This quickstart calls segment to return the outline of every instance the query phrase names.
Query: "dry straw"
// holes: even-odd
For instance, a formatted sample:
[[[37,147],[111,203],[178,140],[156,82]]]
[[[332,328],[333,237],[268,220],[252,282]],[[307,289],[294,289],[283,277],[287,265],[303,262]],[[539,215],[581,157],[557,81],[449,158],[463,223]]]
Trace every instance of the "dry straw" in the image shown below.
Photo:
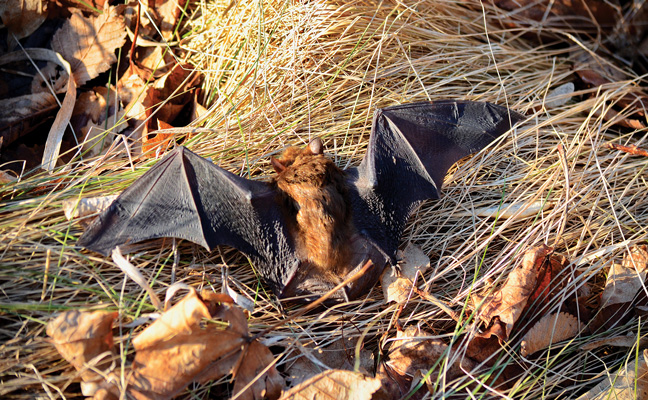
[[[645,144],[645,135],[621,131],[599,115],[642,82],[626,71],[626,79],[599,89],[568,94],[566,104],[544,108],[547,94],[557,86],[574,80],[570,52],[598,47],[595,42],[559,34],[561,46],[539,46],[521,37],[526,33],[536,34],[539,28],[503,28],[508,15],[485,4],[451,1],[333,1],[285,2],[272,0],[263,2],[209,1],[192,3],[182,47],[189,61],[204,74],[203,97],[210,111],[199,124],[216,132],[195,135],[189,147],[227,169],[256,178],[270,172],[269,157],[285,146],[304,144],[317,135],[324,138],[327,151],[342,168],[359,163],[366,147],[372,114],[375,108],[419,100],[464,99],[494,102],[527,114],[528,121],[483,152],[452,169],[445,182],[444,197],[419,209],[402,239],[417,244],[430,256],[433,264],[419,285],[460,313],[471,291],[483,294],[504,280],[526,248],[546,241],[577,264],[582,275],[565,290],[565,295],[590,280],[600,292],[604,272],[629,246],[647,237],[648,215],[647,160],[600,147],[607,142]],[[79,396],[78,375],[56,352],[45,337],[44,324],[57,312],[69,309],[119,309],[122,324],[153,310],[143,290],[127,278],[107,258],[74,247],[82,227],[63,218],[62,202],[67,199],[118,193],[153,163],[138,160],[133,173],[129,160],[111,153],[93,164],[87,160],[72,164],[53,175],[39,174],[2,187],[2,212],[0,216],[0,396],[6,398]],[[624,350],[613,350],[601,357],[579,350],[579,345],[592,339],[584,336],[565,346],[562,352],[524,364],[519,355],[519,337],[513,337],[497,355],[496,366],[466,373],[463,377],[435,382],[441,392],[517,398],[572,397],[627,359]],[[161,298],[174,278],[197,288],[221,289],[226,264],[230,287],[257,303],[249,321],[252,333],[260,332],[284,317],[286,311],[259,281],[248,261],[238,253],[224,248],[211,253],[189,243],[180,243],[177,268],[171,240],[159,240],[135,246],[131,259]],[[395,321],[398,306],[386,304],[378,286],[361,299],[317,315],[305,315],[268,334],[263,339],[285,350],[278,362],[279,369],[289,366],[303,346],[324,346],[343,336],[361,338],[364,347],[383,359],[380,349],[396,334]],[[449,338],[464,329],[429,301],[415,295],[400,314],[400,324],[420,324],[426,329]],[[543,211],[504,219],[469,216],[473,209],[500,204],[533,204],[539,201],[547,204]],[[510,389],[474,385],[492,375],[499,375],[506,365],[519,365]],[[217,383],[192,389],[182,397],[227,396],[226,386]],[[637,333],[643,327],[635,320],[604,335]],[[133,328],[122,327],[122,362],[131,350],[125,337]],[[462,359],[462,349],[446,355],[449,361]],[[558,300],[549,311],[560,312]],[[437,371],[449,364],[439,363]]]

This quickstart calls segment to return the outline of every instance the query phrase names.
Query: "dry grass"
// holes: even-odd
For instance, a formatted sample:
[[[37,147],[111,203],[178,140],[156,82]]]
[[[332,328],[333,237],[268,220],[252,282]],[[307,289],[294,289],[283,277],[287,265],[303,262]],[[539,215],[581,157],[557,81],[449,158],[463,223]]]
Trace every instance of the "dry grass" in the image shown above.
[[[418,100],[465,99],[495,102],[528,114],[528,121],[498,143],[454,168],[446,178],[443,200],[424,205],[413,217],[402,241],[417,243],[432,258],[432,268],[419,285],[460,312],[471,292],[484,293],[503,281],[526,248],[545,242],[568,256],[582,274],[565,292],[571,291],[588,280],[599,294],[606,269],[632,245],[648,237],[647,160],[600,147],[605,142],[645,144],[646,135],[621,131],[597,115],[645,81],[626,72],[627,80],[608,85],[597,91],[580,91],[564,106],[543,108],[547,91],[574,79],[569,53],[582,48],[595,48],[598,43],[564,38],[562,46],[537,46],[522,38],[523,29],[504,29],[498,21],[507,15],[488,7],[467,7],[457,0],[408,2],[316,1],[293,3],[272,0],[264,3],[223,1],[195,2],[188,28],[191,32],[184,44],[191,62],[205,74],[204,94],[211,111],[199,124],[216,132],[192,137],[190,147],[227,169],[256,177],[270,172],[268,157],[288,145],[306,144],[312,137],[322,136],[328,151],[341,166],[358,165],[365,150],[374,108]],[[61,206],[63,199],[118,193],[153,162],[139,162],[134,173],[124,158],[109,156],[96,163],[78,162],[52,176],[40,173],[0,189],[3,197],[0,218],[0,397],[13,398],[80,396],[76,374],[47,341],[43,326],[58,311],[72,309],[120,309],[123,324],[153,310],[142,289],[125,277],[110,260],[74,247],[82,228],[75,222],[65,221]],[[436,399],[455,392],[461,396],[529,398],[571,398],[581,389],[590,387],[635,353],[615,348],[604,354],[580,351],[578,347],[594,338],[581,335],[557,353],[546,354],[524,361],[519,355],[519,337],[513,337],[496,356],[501,358],[494,366],[452,381],[440,381]],[[296,343],[325,345],[342,336],[361,338],[365,347],[378,355],[395,335],[396,304],[385,304],[379,284],[365,297],[315,316],[304,316],[265,336],[280,351],[278,365],[281,370],[293,363]],[[234,251],[207,251],[183,242],[175,279],[197,287],[221,291],[225,263],[234,289],[257,302],[249,323],[255,333],[283,317],[282,308],[261,284],[244,258]],[[169,242],[156,241],[140,245],[131,258],[161,296],[172,281],[173,252]],[[456,342],[465,329],[428,301],[415,295],[399,315],[402,325],[416,324]],[[550,205],[535,216],[503,219],[457,216],[476,207],[545,201]],[[520,372],[509,390],[467,385],[502,371],[508,365],[517,365]],[[218,383],[189,389],[183,398],[223,397],[228,387]],[[636,320],[597,337],[643,332],[645,325]],[[463,355],[460,350],[447,355],[449,361]]]

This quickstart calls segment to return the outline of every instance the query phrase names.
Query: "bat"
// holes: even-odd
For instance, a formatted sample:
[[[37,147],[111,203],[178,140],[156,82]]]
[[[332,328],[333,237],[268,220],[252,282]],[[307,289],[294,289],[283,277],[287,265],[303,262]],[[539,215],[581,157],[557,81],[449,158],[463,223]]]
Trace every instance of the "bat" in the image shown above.
[[[503,107],[483,102],[461,101],[436,101],[404,104],[376,110],[366,154],[358,167],[342,170],[323,154],[323,145],[320,139],[312,140],[306,148],[288,147],[280,157],[270,159],[277,174],[267,182],[245,179],[223,169],[183,147],[177,147],[126,189],[99,217],[77,241],[80,246],[107,255],[116,246],[154,238],[171,237],[185,239],[198,244],[210,251],[220,244],[233,247],[249,256],[263,279],[280,298],[297,298],[311,300],[326,293],[371,261],[371,267],[359,278],[334,294],[333,301],[344,301],[357,298],[373,286],[387,265],[396,265],[400,237],[410,215],[424,200],[439,198],[443,180],[449,168],[460,159],[480,150],[505,133],[524,116]]]

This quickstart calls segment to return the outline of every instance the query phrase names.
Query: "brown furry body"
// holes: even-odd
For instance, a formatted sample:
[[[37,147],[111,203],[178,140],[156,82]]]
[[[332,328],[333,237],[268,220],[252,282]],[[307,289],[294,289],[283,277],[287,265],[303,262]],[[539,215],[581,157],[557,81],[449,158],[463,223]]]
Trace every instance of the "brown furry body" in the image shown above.
[[[275,180],[276,185],[286,196],[287,207],[294,218],[290,218],[293,224],[291,228],[301,260],[307,260],[320,270],[336,274],[344,273],[352,258],[351,244],[354,234],[347,191],[343,172],[330,160],[323,155],[312,151],[309,146],[303,149],[292,147],[287,149],[281,158],[272,161],[279,173]]]

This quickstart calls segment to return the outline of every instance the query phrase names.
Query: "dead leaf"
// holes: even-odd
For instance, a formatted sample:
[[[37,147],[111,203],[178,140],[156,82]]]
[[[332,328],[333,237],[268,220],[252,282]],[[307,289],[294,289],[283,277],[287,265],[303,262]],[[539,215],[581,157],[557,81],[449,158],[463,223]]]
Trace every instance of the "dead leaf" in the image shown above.
[[[629,253],[624,256],[622,264],[613,264],[610,269],[604,290],[602,295],[601,304],[602,308],[617,304],[631,302],[639,291],[643,289],[643,283],[646,277],[646,269],[648,269],[648,246],[643,245],[631,248]]]
[[[0,170],[0,185],[14,182],[18,179],[17,178],[8,172],[3,170]]]
[[[62,207],[65,215],[68,220],[84,217],[90,215],[99,213],[106,209],[119,195],[108,195],[110,196],[105,196],[76,199],[68,199],[63,201]]]
[[[592,331],[596,331],[601,327],[609,329],[619,324],[627,322],[635,305],[637,293],[645,290],[643,284],[644,284],[648,267],[648,246],[642,245],[631,248],[629,253],[625,254],[623,260],[622,264],[615,263],[611,266],[606,283],[605,287],[601,296],[601,306],[599,312],[591,323]],[[645,295],[640,298],[646,299]]]
[[[52,41],[52,49],[60,53],[70,64],[77,84],[81,85],[103,72],[108,70],[116,60],[115,50],[122,47],[125,43],[126,33],[124,19],[118,12],[118,8],[111,6],[100,15],[86,18],[79,10],[73,10],[71,18],[54,34]]]
[[[546,315],[537,322],[525,335],[522,340],[521,347],[521,355],[525,357],[550,346],[551,344],[575,337],[582,329],[583,325],[573,315],[563,312]]]
[[[17,40],[30,36],[47,18],[47,1],[43,0],[22,0],[18,1],[8,0],[0,0],[0,18],[9,31],[8,40],[8,46],[9,50],[13,49],[16,43],[13,34]]]
[[[112,361],[111,357],[102,357],[97,366],[93,359],[107,352],[112,353],[113,348],[112,324],[118,312],[97,311],[93,312],[83,312],[72,310],[63,313],[48,323],[46,330],[59,353],[79,371],[84,382],[95,382],[102,379],[101,375],[91,369],[93,367],[100,370],[106,367],[106,364]]]
[[[238,395],[240,399],[247,400],[266,398],[275,399],[279,397],[284,382],[273,365],[274,357],[267,347],[249,337],[246,318],[243,312],[232,304],[232,299],[227,295],[204,292],[199,297],[193,289],[189,294],[138,335],[132,342],[136,352],[133,363],[125,373],[128,377],[127,394],[137,399],[170,399],[193,381],[202,382],[219,378],[231,373],[235,377],[234,391],[240,391],[249,384],[248,388]],[[112,334],[110,328],[115,312],[109,315],[74,311],[62,315],[48,325],[48,334],[52,337],[59,352],[78,369],[90,375],[82,375],[84,380],[94,382],[93,391],[101,398],[119,398],[120,391],[111,378],[102,382],[94,372],[85,371],[88,360],[112,348]],[[204,319],[219,319],[221,322],[205,322]]]
[[[169,398],[183,389],[191,382],[218,379],[231,372],[235,377],[235,391],[244,387],[251,382],[255,382],[238,398],[245,399],[276,398],[279,394],[283,381],[273,366],[267,367],[273,362],[273,356],[265,346],[249,339],[245,315],[240,309],[232,305],[232,299],[226,295],[204,292],[201,298],[193,291],[133,340],[136,354],[133,364],[133,374],[129,386],[136,398],[158,399]],[[220,318],[229,325],[211,323],[203,326],[202,319]],[[260,378],[256,375],[265,369]]]
[[[642,355],[624,364],[620,370],[613,374],[605,373],[603,381],[588,392],[579,397],[577,400],[604,400],[608,399],[625,400],[648,399],[648,350],[643,350]]]
[[[73,112],[71,123],[79,142],[82,143],[82,149],[85,155],[90,157],[98,155],[110,147],[115,135],[125,129],[129,125],[125,122],[123,109],[115,91],[105,87],[95,87],[93,90],[82,93],[78,98]]]
[[[370,378],[360,373],[343,370],[329,370],[317,375],[282,394],[281,399],[286,400],[290,399],[301,400],[330,399],[369,400],[372,398],[372,394],[378,390],[381,384],[380,380],[376,378]]]
[[[444,342],[438,339],[424,338],[432,335],[415,327],[409,327],[402,331],[398,331],[395,341],[389,351],[389,359],[386,363],[396,374],[410,383],[414,380],[421,380],[437,362],[441,358],[446,354],[448,347]],[[457,361],[448,367],[446,373],[446,379],[451,380],[459,376],[464,375],[463,368],[469,371],[473,369],[477,364],[468,359],[465,359],[461,362]],[[438,372],[434,371],[428,378],[427,384],[431,384],[437,380]]]
[[[526,306],[529,299],[536,288],[539,270],[546,257],[551,253],[552,249],[544,244],[530,249],[525,252],[521,265],[515,268],[509,275],[503,287],[496,292],[484,298],[484,305],[478,317],[489,327],[483,336],[488,337],[495,334],[502,341],[507,340],[515,323]],[[478,304],[482,299],[476,295],[473,303]]]
[[[0,134],[5,144],[8,145],[35,129],[42,123],[47,120],[47,116],[57,109],[58,105],[54,96],[50,93],[40,92],[42,93],[31,94],[0,100]]]
[[[156,8],[161,20],[159,25],[162,36],[166,41],[172,39],[179,18],[188,0],[167,0],[165,1],[157,1]]]
[[[147,135],[142,138],[142,153],[146,156],[155,158],[159,156],[159,154],[164,154],[169,147],[172,141],[175,137],[174,127],[167,123],[159,119],[157,122],[159,128],[154,137],[149,139]]]
[[[381,280],[384,296],[387,302],[392,302],[402,303],[407,301],[412,291],[412,288],[418,273],[422,274],[430,267],[430,261],[426,254],[416,245],[409,244],[404,251],[402,259],[399,263],[398,272],[394,269],[388,270],[383,274]]]

